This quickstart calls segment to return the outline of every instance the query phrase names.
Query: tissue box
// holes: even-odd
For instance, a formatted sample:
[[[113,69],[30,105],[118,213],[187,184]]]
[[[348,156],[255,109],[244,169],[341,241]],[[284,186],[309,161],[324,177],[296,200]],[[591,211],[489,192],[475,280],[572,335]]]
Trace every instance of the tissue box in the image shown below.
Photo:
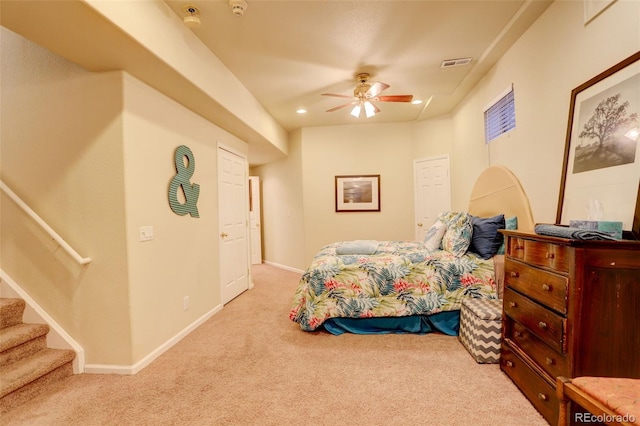
[[[580,229],[587,229],[596,230],[607,233],[617,239],[622,239],[622,222],[610,221],[599,221],[577,220],[571,220],[568,226]]]

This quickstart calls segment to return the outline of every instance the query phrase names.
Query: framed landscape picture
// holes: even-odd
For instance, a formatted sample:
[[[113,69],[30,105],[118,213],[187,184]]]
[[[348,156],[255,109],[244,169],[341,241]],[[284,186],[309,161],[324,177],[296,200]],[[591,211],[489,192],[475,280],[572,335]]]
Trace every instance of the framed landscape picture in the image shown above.
[[[380,175],[346,175],[342,176],[335,176],[335,212],[360,212],[364,211],[375,212],[380,212]]]
[[[568,224],[570,220],[602,220],[623,222],[623,229],[631,230],[637,208],[640,179],[640,150],[638,146],[640,139],[640,52],[638,52],[574,89],[571,94],[562,176],[556,220],[557,224]]]

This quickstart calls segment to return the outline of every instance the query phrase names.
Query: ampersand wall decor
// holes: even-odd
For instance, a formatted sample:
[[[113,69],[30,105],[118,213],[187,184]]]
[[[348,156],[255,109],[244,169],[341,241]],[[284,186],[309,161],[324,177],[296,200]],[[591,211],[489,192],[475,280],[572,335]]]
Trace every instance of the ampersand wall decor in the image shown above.
[[[199,197],[199,185],[194,183],[190,183],[190,179],[195,171],[195,161],[192,151],[186,146],[182,145],[177,148],[175,152],[174,160],[177,174],[172,179],[169,186],[168,195],[170,206],[173,212],[181,216],[186,215],[188,212],[192,217],[199,218],[199,213],[196,205]],[[178,187],[181,187],[186,202],[182,205],[177,198]],[[187,162],[186,168],[184,159],[186,156]]]

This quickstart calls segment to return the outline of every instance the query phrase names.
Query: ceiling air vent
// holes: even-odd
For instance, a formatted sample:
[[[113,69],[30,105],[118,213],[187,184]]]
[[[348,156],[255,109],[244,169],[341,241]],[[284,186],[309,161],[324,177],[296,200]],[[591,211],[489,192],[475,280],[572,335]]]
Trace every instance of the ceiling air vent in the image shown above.
[[[472,60],[472,58],[460,58],[458,59],[453,59],[445,60],[441,63],[441,67],[444,68],[458,66],[466,65],[470,63]]]

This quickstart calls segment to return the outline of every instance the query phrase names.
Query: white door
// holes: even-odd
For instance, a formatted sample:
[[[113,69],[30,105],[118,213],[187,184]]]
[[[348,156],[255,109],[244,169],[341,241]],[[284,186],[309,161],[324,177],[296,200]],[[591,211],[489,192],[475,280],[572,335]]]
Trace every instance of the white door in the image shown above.
[[[439,156],[430,158],[415,160],[414,163],[415,187],[415,216],[416,218],[415,229],[416,240],[420,241],[424,240],[425,235],[428,230],[435,221],[439,213],[450,210],[451,206],[451,197],[449,163],[449,156]]]
[[[248,198],[247,181],[248,169],[246,159],[220,147],[218,153],[218,184],[219,230],[220,274],[222,297],[222,303],[225,304],[249,288],[249,270],[248,211],[247,202]]]
[[[262,264],[261,237],[261,210],[260,187],[260,178],[257,176],[249,176],[249,208],[251,244],[251,264]]]

